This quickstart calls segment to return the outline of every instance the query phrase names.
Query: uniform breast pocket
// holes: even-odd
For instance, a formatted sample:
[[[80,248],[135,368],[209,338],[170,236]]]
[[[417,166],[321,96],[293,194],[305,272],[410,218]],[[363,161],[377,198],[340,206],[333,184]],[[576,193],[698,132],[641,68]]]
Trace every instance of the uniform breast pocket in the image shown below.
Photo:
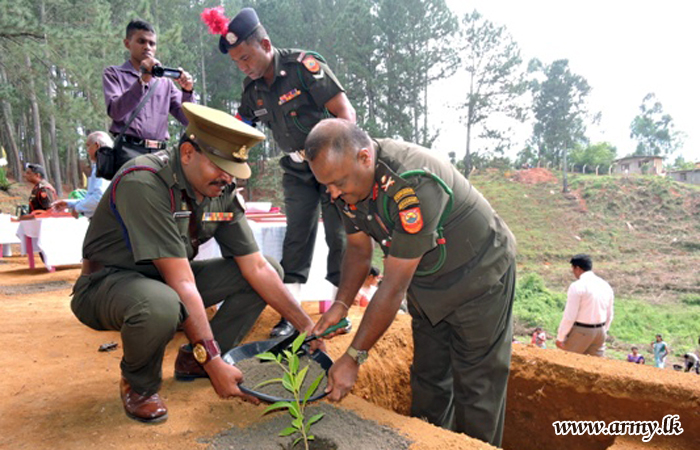
[[[290,129],[298,131],[304,134],[308,134],[313,126],[317,123],[319,119],[313,112],[312,105],[308,98],[308,94],[302,94],[282,104],[281,109]]]

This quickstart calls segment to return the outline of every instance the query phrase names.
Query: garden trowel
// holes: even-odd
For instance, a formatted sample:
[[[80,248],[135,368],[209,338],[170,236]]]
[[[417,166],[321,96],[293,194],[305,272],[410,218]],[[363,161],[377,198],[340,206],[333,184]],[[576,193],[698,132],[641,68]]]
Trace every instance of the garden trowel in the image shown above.
[[[352,325],[349,319],[344,318],[337,323],[337,324],[327,328],[324,332],[319,335],[309,335],[304,339],[303,344],[305,344],[311,341],[327,335],[335,331],[343,329],[347,334],[351,329]],[[268,349],[264,350],[272,353],[277,354],[290,347],[299,334],[296,330],[295,332],[279,341],[275,342],[271,342],[272,346]]]

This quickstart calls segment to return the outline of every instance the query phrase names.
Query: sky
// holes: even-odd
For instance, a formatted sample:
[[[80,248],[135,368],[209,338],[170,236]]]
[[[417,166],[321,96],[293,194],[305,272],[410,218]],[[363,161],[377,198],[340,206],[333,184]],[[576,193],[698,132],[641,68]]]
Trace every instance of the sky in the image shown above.
[[[592,89],[588,99],[589,111],[602,113],[601,124],[588,126],[588,135],[592,143],[607,141],[618,148],[618,158],[634,152],[637,143],[629,137],[631,120],[640,112],[639,108],[645,95],[651,91],[662,104],[664,112],[672,116],[676,129],[686,134],[682,148],[672,155],[670,163],[680,154],[687,160],[700,161],[700,132],[698,128],[700,104],[700,28],[697,24],[700,11],[700,2],[685,0],[650,1],[608,0],[573,1],[569,0],[446,0],[451,9],[460,16],[475,9],[494,24],[505,26],[520,48],[524,63],[535,57],[547,65],[557,59],[568,59],[572,72],[585,77]],[[463,72],[452,79],[435,86],[429,111],[437,117],[432,124],[440,129],[441,133],[433,148],[438,148],[445,152],[455,151],[458,157],[464,156],[466,145],[466,128],[455,119],[459,114],[451,108],[457,99],[465,99],[467,74]],[[532,123],[528,123],[517,128],[513,149],[507,154],[513,158],[531,135]],[[473,141],[472,148],[478,151],[479,143]],[[457,93],[458,87],[463,87],[462,92]]]

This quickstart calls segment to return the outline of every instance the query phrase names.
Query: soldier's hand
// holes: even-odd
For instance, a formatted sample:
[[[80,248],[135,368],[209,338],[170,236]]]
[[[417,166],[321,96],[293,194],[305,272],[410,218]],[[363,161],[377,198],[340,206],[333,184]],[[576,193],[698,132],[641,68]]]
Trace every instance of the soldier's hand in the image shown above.
[[[342,319],[347,316],[347,310],[344,306],[337,302],[334,302],[329,310],[324,313],[315,326],[313,330],[313,334],[320,335],[328,328],[338,323]],[[340,334],[345,334],[345,330],[341,329],[324,336],[323,339],[329,339]]]
[[[325,392],[329,394],[327,398],[332,401],[339,401],[347,395],[351,390],[357,378],[359,367],[355,361],[348,354],[343,354],[344,355],[332,365],[328,373],[328,383]]]
[[[194,85],[192,76],[188,72],[184,71],[181,67],[177,68],[181,71],[180,77],[176,80],[179,84],[182,89],[186,91],[192,91]]]
[[[207,363],[204,367],[210,378],[211,383],[219,397],[223,399],[229,399],[237,396],[245,401],[258,405],[260,402],[257,398],[244,393],[240,389],[238,385],[243,381],[243,374],[237,367],[227,364],[222,358],[218,357]]]

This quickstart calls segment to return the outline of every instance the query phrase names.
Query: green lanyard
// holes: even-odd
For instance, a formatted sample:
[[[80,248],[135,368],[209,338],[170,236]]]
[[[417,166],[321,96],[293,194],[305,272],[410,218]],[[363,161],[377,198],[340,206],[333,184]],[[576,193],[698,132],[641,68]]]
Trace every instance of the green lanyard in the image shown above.
[[[422,271],[416,271],[415,276],[426,276],[431,275],[437,272],[443,267],[446,260],[446,241],[444,237],[444,229],[443,225],[447,218],[451,212],[453,205],[453,191],[442,179],[435,174],[425,169],[415,169],[403,173],[399,176],[404,179],[415,176],[427,176],[431,178],[442,187],[449,197],[448,202],[443,211],[438,223],[437,230],[438,237],[437,242],[439,250],[439,258],[437,262],[432,268]],[[395,226],[390,216],[388,202],[390,196],[386,195],[383,198],[383,208],[385,216],[390,225],[390,229]]]

